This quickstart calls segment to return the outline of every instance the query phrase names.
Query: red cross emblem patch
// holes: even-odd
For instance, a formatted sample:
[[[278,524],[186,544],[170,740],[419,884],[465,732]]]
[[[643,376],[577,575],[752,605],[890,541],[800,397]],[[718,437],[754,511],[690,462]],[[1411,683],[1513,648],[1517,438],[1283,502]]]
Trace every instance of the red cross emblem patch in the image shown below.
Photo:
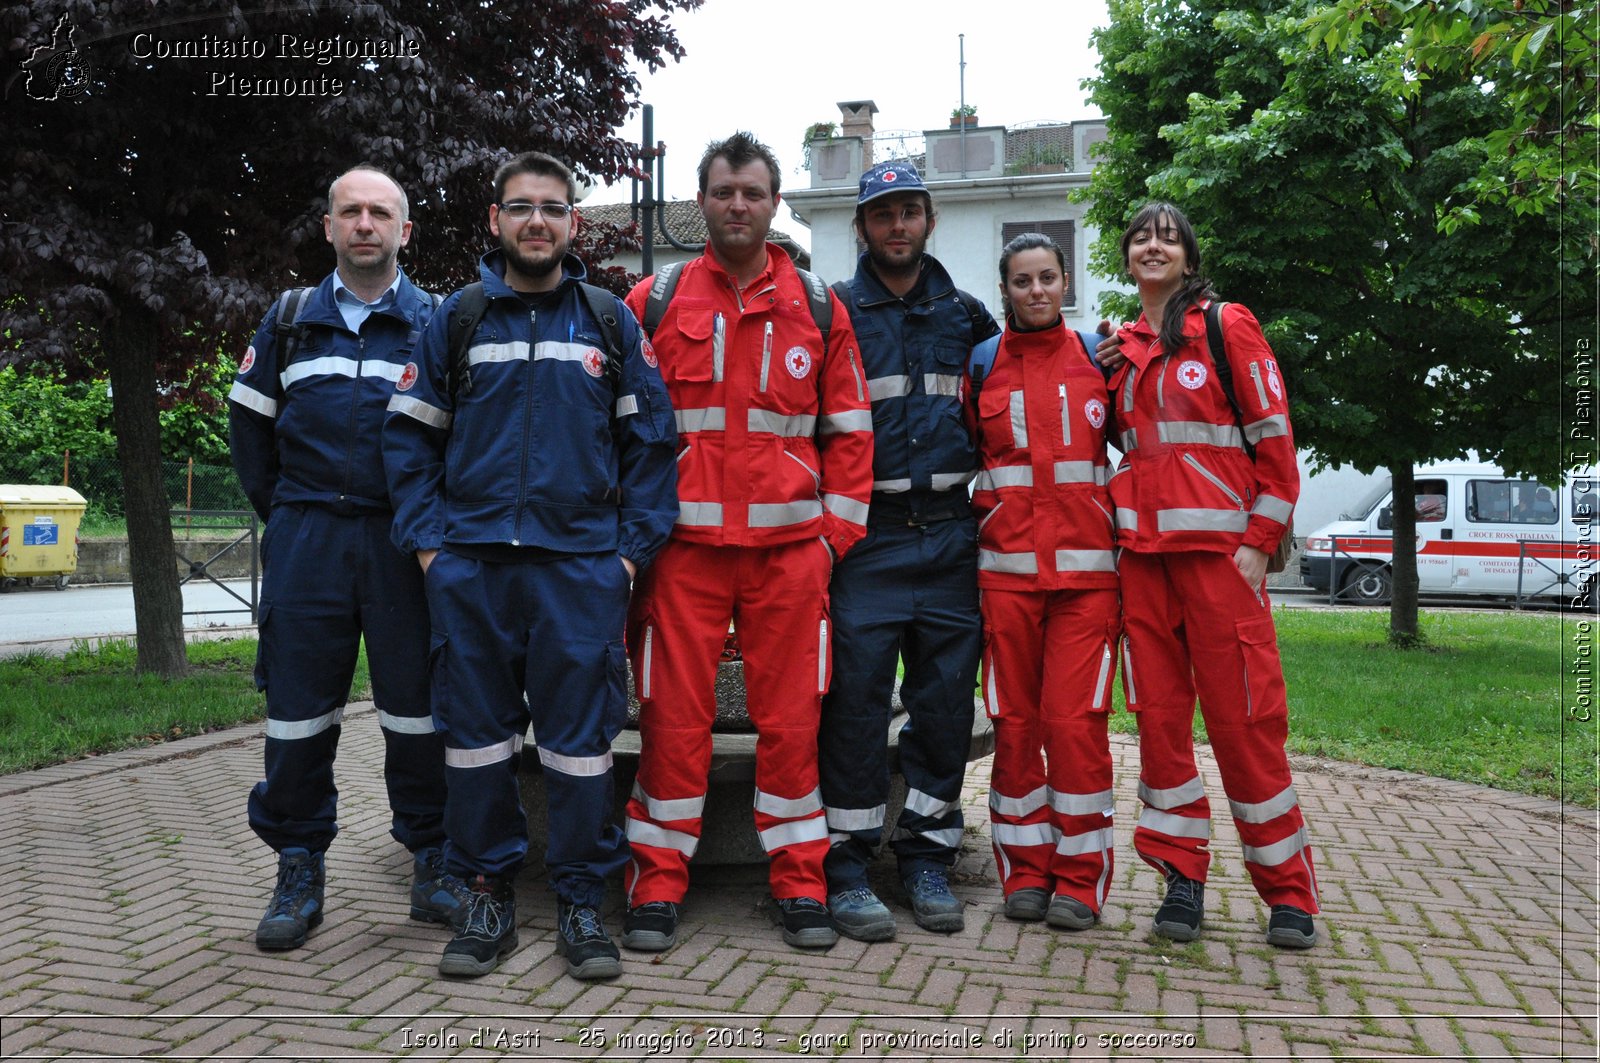
[[[593,377],[597,378],[601,377],[604,370],[604,355],[598,349],[591,347],[586,350],[582,357],[582,364],[585,370]]]
[[[647,365],[653,368],[658,368],[658,360],[652,344],[648,338],[642,338],[642,356]]]
[[[238,371],[241,375],[247,373],[254,365],[256,354],[254,347],[250,346],[247,350],[243,359],[240,363]]]
[[[1202,362],[1192,359],[1184,361],[1177,369],[1177,380],[1185,389],[1196,390],[1203,386],[1208,376],[1208,369]]]
[[[804,379],[808,374],[812,366],[812,356],[805,348],[797,346],[790,349],[784,357],[784,364],[791,376],[797,380]]]
[[[418,378],[418,368],[415,362],[407,362],[397,382],[397,390],[401,392],[409,391],[414,385]]]
[[[1084,412],[1087,419],[1092,426],[1097,429],[1101,428],[1105,421],[1106,409],[1103,403],[1097,399],[1091,399],[1084,405]]]

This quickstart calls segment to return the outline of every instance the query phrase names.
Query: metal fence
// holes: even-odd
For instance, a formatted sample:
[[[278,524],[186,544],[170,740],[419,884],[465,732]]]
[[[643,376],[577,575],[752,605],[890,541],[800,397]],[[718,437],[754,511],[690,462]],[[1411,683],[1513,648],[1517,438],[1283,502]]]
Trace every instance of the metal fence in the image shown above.
[[[118,461],[113,457],[82,458],[72,454],[0,454],[0,483],[71,486],[89,502],[84,522],[91,532],[104,525],[121,523],[125,512],[122,478]],[[218,511],[249,510],[249,505],[233,467],[196,464],[193,460],[182,462],[162,462],[160,467],[168,501],[173,510],[194,511]]]

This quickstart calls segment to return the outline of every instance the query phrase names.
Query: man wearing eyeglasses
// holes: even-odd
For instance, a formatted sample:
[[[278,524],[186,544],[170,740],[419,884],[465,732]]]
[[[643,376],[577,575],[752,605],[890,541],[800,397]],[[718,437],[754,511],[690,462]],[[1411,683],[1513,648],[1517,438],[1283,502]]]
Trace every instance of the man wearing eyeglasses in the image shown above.
[[[332,181],[324,229],[338,266],[318,287],[286,291],[265,317],[242,361],[229,400],[231,451],[243,488],[266,527],[260,546],[264,564],[257,679],[267,698],[264,778],[251,790],[247,812],[252,829],[278,853],[278,881],[255,938],[261,950],[298,948],[324,917],[325,854],[338,830],[333,766],[346,699],[363,639],[385,751],[384,772],[392,814],[391,834],[415,854],[410,916],[443,924],[464,913],[464,887],[443,870],[444,747],[431,718],[426,667],[428,619],[421,577],[388,541],[392,515],[378,440],[389,396],[434,308],[433,298],[412,284],[396,262],[412,231],[405,193],[391,177],[369,166],[357,166]]]
[[[619,953],[599,917],[605,878],[626,860],[626,839],[613,821],[611,743],[626,721],[624,626],[631,581],[665,543],[676,515],[675,431],[664,385],[634,319],[618,299],[584,284],[584,266],[569,250],[576,225],[574,178],[564,163],[534,151],[507,161],[497,173],[488,226],[500,244],[480,262],[480,282],[447,298],[394,391],[384,429],[384,461],[396,508],[393,541],[423,569],[431,616],[434,713],[445,733],[447,865],[471,888],[470,911],[440,959],[441,974],[470,977],[489,973],[518,946],[514,880],[526,857],[528,837],[517,772],[530,721],[549,800],[547,866],[557,901],[557,944],[573,977],[590,981],[620,974]]]

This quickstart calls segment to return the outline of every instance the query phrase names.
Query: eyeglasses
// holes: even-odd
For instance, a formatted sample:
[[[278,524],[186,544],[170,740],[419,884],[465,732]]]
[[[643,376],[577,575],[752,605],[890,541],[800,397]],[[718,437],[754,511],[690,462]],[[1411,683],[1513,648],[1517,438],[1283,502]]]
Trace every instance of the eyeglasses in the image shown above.
[[[553,221],[560,221],[566,219],[574,209],[571,205],[557,202],[535,203],[524,201],[514,201],[499,204],[501,215],[517,222],[524,222],[530,219],[537,213]]]

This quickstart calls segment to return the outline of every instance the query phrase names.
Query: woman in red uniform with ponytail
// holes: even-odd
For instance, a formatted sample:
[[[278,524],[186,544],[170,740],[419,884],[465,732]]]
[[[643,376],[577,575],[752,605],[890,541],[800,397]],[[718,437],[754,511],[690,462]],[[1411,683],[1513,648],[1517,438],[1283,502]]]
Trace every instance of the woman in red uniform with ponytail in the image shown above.
[[[1124,459],[1110,482],[1116,509],[1124,630],[1124,687],[1139,724],[1142,811],[1135,833],[1135,851],[1165,877],[1166,891],[1152,927],[1158,934],[1185,942],[1199,936],[1209,860],[1210,810],[1194,757],[1192,723],[1197,697],[1253,884],[1270,909],[1266,940],[1280,947],[1305,948],[1315,944],[1317,902],[1312,854],[1285,753],[1288,719],[1285,687],[1264,580],[1268,558],[1289,530],[1299,482],[1283,380],[1256,318],[1241,304],[1221,304],[1219,323],[1235,401],[1230,401],[1209,351],[1206,314],[1216,296],[1199,270],[1201,257],[1192,226],[1175,206],[1157,201],[1140,209],[1121,238],[1122,253],[1144,309],[1138,321],[1118,331],[1125,362],[1112,374],[1111,389]]]
[[[973,499],[979,523],[979,582],[984,633],[984,701],[997,736],[990,795],[992,835],[1009,917],[1074,930],[1090,929],[1099,918],[1113,869],[1112,772],[1107,729],[1119,617],[1105,438],[1109,401],[1104,377],[1079,338],[1060,318],[1066,280],[1062,250],[1048,237],[1030,232],[1010,241],[1000,259],[1001,286],[1007,308],[1006,326],[997,347],[975,351],[968,378],[980,460]]]

